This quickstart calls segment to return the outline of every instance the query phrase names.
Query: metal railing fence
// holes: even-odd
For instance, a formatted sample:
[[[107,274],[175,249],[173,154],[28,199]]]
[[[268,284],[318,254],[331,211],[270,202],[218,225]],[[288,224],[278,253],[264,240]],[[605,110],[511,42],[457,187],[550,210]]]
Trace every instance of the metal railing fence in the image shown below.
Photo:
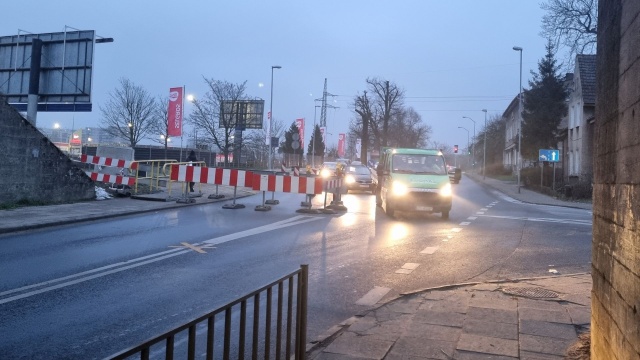
[[[138,345],[122,351],[107,358],[115,360],[139,358],[143,360],[163,357],[168,360],[176,358],[196,359],[196,354],[204,354],[207,360],[221,357],[226,360],[235,355],[239,359],[271,359],[297,359],[301,360],[305,358],[306,344],[308,282],[308,265],[302,265],[299,269],[277,280],[196,319]],[[216,330],[216,315],[225,314],[217,326],[222,328],[222,342],[220,342],[220,334]],[[186,343],[185,355],[176,355],[176,347]],[[248,306],[253,308],[252,319],[248,321]],[[266,294],[266,304],[261,305],[262,294]],[[276,291],[276,308],[273,310],[274,290]],[[261,323],[261,310],[264,311],[264,322]],[[203,330],[201,336],[198,336],[198,326]],[[234,332],[233,322],[234,316],[237,321]],[[272,339],[272,332],[275,328],[275,339]],[[164,342],[164,351],[158,348]],[[250,335],[247,331],[247,324],[250,328]],[[272,317],[275,312],[275,325]],[[293,297],[296,292],[295,304]]]

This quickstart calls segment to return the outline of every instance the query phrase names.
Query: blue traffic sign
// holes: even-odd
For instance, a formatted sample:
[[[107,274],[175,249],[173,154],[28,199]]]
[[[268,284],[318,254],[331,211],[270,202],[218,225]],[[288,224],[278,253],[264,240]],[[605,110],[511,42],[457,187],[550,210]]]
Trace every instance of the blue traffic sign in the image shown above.
[[[560,155],[559,150],[554,150],[540,149],[539,152],[539,161],[555,162],[559,162],[560,160]]]

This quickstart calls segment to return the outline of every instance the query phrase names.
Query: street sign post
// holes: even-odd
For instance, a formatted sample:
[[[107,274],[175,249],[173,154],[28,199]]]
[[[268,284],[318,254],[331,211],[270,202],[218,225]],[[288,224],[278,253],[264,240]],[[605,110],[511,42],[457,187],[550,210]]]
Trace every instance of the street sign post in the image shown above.
[[[555,162],[559,162],[560,160],[560,155],[559,150],[547,149],[540,149],[539,152],[539,161]]]
[[[555,189],[555,163],[560,162],[560,154],[559,150],[549,149],[539,149],[539,161],[544,162],[549,162],[553,163],[553,173],[552,188]],[[541,163],[541,188],[543,185],[543,179],[544,163]]]

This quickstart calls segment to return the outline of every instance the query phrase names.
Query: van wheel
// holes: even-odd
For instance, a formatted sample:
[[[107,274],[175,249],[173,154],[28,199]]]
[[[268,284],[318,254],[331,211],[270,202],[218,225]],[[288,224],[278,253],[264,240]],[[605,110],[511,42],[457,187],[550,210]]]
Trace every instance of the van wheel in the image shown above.
[[[449,214],[450,210],[443,210],[441,214],[442,219],[446,220],[449,219]]]
[[[388,216],[392,218],[394,218],[395,214],[395,210],[387,201],[385,209],[385,211]]]

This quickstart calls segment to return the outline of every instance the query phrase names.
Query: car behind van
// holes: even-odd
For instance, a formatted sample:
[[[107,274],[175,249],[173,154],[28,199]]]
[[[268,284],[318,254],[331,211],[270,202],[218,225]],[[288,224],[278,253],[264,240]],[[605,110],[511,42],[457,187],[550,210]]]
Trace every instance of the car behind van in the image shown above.
[[[382,207],[389,216],[393,217],[397,211],[436,213],[441,213],[443,219],[448,219],[452,204],[452,188],[444,157],[439,150],[396,148],[387,148],[382,151],[381,158],[377,169],[378,187],[376,193],[377,204]]]

